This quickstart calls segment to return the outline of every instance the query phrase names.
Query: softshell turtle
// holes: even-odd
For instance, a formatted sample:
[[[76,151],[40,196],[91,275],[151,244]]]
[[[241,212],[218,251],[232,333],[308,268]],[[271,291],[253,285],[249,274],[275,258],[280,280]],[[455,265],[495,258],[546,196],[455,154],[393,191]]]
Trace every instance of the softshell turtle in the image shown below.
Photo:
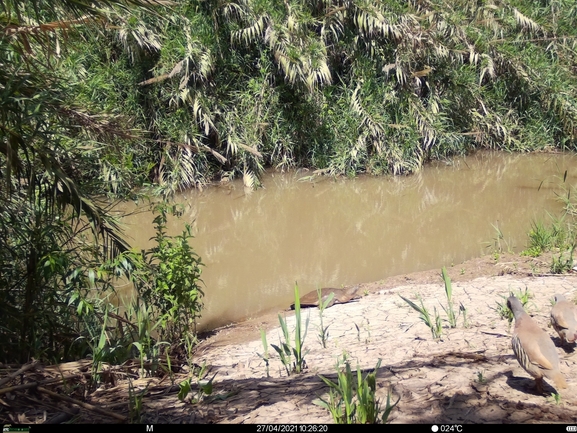
[[[329,297],[331,293],[334,293],[332,300],[327,304],[326,309],[337,303],[347,303],[354,299],[362,297],[357,293],[359,288],[358,285],[347,289],[325,288],[321,288],[321,301],[324,302]],[[315,307],[319,307],[319,298],[317,290],[315,290],[305,295],[300,298],[300,304],[301,308]],[[295,304],[293,303],[290,308],[294,310]]]

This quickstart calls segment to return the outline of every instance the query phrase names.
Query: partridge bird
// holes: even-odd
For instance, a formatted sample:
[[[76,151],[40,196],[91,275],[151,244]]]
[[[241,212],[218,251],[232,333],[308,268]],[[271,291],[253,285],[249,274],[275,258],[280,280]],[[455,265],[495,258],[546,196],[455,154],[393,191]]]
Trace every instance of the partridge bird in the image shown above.
[[[566,342],[573,343],[577,340],[577,305],[576,305],[569,301],[563,296],[563,295],[555,294],[555,301],[556,302],[551,311],[551,323],[553,327],[559,335],[563,346]]]
[[[552,340],[546,332],[542,330],[534,320],[525,312],[521,303],[515,296],[510,296],[507,301],[507,305],[514,315],[515,319],[515,324],[512,342],[512,348],[519,363],[529,374],[535,378],[536,386],[538,392],[543,394],[543,378],[545,377],[553,381],[557,388],[566,388],[567,386],[565,379],[560,371],[560,365],[557,350]]]

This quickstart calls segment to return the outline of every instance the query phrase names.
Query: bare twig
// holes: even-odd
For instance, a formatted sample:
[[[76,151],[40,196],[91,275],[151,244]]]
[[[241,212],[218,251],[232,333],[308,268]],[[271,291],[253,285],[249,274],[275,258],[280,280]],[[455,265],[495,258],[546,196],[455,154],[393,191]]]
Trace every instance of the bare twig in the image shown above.
[[[34,361],[32,362],[27,364],[23,366],[15,372],[12,373],[0,380],[0,387],[6,383],[7,383],[15,377],[34,367],[38,364],[38,361]]]
[[[53,416],[45,421],[44,420],[44,424],[59,424],[71,418],[79,413],[80,409],[76,407],[60,407],[55,404],[50,404],[45,401],[34,398],[30,396],[25,396],[25,399],[35,404],[35,407],[39,408],[42,407],[47,407],[51,409],[57,413]],[[66,415],[66,417],[63,416]]]
[[[115,419],[122,422],[126,422],[128,420],[125,416],[103,409],[100,407],[79,401],[70,397],[60,394],[54,392],[38,386],[37,390],[42,393],[44,393],[54,398],[62,400],[72,404],[74,404],[83,408]]]
[[[48,385],[60,382],[71,379],[79,378],[85,376],[91,376],[87,373],[85,374],[80,374],[63,377],[54,378],[40,382],[32,382],[20,385],[10,387],[6,388],[0,389],[0,395],[15,391],[38,387],[39,386]]]

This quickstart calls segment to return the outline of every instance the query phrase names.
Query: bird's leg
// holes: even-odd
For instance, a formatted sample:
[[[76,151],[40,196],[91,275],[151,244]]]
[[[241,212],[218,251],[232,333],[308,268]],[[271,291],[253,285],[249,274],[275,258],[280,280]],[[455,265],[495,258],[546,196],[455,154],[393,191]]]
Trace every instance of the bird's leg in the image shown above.
[[[535,378],[535,381],[536,389],[539,394],[543,394],[544,392],[543,383],[543,379],[542,377],[540,378]]]

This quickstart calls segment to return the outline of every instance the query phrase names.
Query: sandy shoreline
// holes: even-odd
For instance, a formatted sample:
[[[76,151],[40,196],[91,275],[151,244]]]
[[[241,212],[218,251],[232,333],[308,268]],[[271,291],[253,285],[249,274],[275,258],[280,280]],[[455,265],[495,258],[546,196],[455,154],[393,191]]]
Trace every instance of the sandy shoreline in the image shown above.
[[[212,422],[239,423],[299,423],[332,422],[329,412],[312,403],[319,396],[326,396],[328,390],[316,374],[334,377],[336,360],[346,352],[353,368],[372,369],[380,358],[382,363],[377,376],[377,395],[384,399],[389,388],[401,401],[389,420],[394,423],[513,423],[536,422],[577,422],[576,366],[577,358],[572,350],[558,349],[561,359],[561,368],[570,387],[561,392],[561,402],[557,405],[552,398],[534,394],[532,378],[520,367],[511,350],[511,335],[507,320],[501,319],[495,308],[503,295],[527,289],[533,296],[527,309],[559,346],[559,340],[553,329],[548,327],[551,299],[555,293],[563,293],[573,299],[577,292],[577,276],[570,274],[562,276],[522,277],[510,275],[482,277],[469,281],[453,283],[453,298],[455,306],[462,302],[467,309],[469,326],[465,329],[461,315],[456,329],[449,329],[445,321],[441,340],[433,341],[429,328],[419,319],[418,313],[401,300],[399,293],[413,300],[418,292],[431,312],[435,305],[442,317],[447,318],[441,306],[446,303],[443,283],[411,284],[382,289],[355,302],[333,306],[324,312],[324,325],[329,327],[329,337],[326,349],[322,347],[317,336],[319,323],[318,309],[310,309],[310,323],[304,346],[309,352],[305,357],[308,367],[304,374],[288,376],[276,352],[269,347],[270,377],[266,377],[265,363],[258,354],[264,353],[258,329],[255,325],[252,341],[234,343],[208,339],[198,348],[197,361],[212,366],[211,375],[217,372],[215,389],[237,393],[223,401],[211,404]],[[276,325],[267,331],[268,344],[278,344],[282,333]],[[295,323],[294,313],[286,312],[287,322],[292,333]],[[546,389],[548,394],[555,391],[550,384]]]

